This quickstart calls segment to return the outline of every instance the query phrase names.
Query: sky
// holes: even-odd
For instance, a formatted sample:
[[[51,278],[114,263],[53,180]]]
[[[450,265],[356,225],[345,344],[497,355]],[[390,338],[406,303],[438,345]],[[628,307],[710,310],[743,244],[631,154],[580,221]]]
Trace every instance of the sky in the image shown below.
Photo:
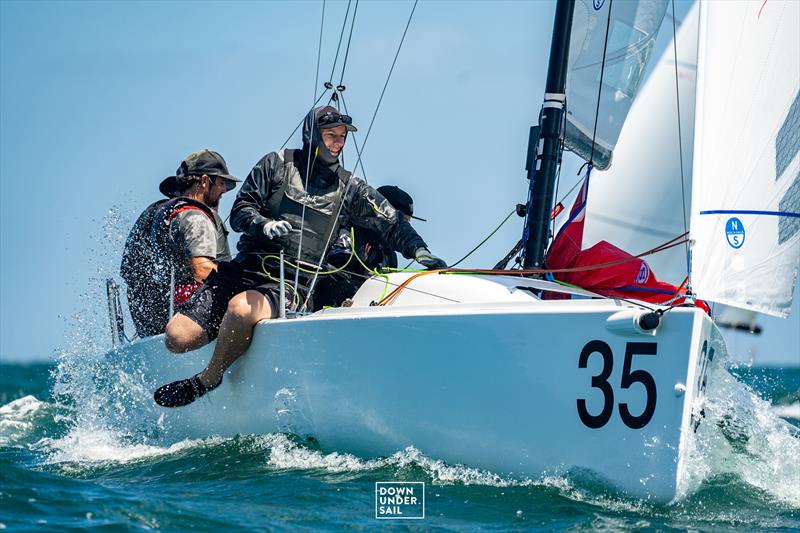
[[[105,277],[116,276],[123,242],[136,216],[159,196],[157,186],[190,152],[207,147],[221,152],[233,174],[243,178],[262,156],[282,145],[330,76],[347,2],[326,1],[319,76],[316,69],[323,2],[123,2],[22,2],[0,1],[0,361],[46,360],[63,350],[75,349],[75,339],[85,334],[98,340],[82,349],[104,349],[110,342],[103,289]],[[373,185],[398,184],[415,198],[415,213],[429,220],[414,224],[434,253],[453,263],[494,230],[517,203],[525,203],[528,188],[524,167],[528,129],[536,120],[543,95],[554,3],[545,0],[529,2],[420,2],[366,144],[360,174]],[[363,143],[411,9],[412,1],[360,2],[343,82],[348,110],[360,129],[354,138]],[[796,297],[790,320],[763,319],[764,335],[756,339],[733,334],[730,346],[760,364],[800,364],[800,314]],[[461,266],[492,267],[521,236],[522,219],[515,217]],[[657,58],[672,36],[664,25],[653,53]],[[351,169],[357,155],[348,141],[344,165]],[[228,193],[221,202],[220,212],[227,217],[234,196]],[[676,0],[677,19],[683,18],[691,3]],[[338,83],[344,52],[342,48],[333,81]]]

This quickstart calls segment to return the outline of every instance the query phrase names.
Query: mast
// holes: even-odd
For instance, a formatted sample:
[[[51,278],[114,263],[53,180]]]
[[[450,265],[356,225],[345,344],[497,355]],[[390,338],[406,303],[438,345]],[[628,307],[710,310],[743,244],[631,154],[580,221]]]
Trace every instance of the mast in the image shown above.
[[[539,268],[543,267],[550,226],[555,180],[561,157],[561,134],[566,98],[565,92],[568,64],[570,37],[575,0],[558,0],[555,15],[545,92],[539,123],[540,130],[535,163],[529,172],[536,172],[530,184],[526,223],[524,234],[525,248],[523,268]]]

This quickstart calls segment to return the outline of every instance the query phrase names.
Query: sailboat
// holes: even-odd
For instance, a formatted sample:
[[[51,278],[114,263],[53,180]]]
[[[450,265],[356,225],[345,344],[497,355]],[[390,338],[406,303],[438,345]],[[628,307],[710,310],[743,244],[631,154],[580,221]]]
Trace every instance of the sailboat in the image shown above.
[[[107,355],[107,369],[127,386],[110,390],[121,423],[163,441],[218,435],[283,432],[314,439],[321,448],[367,456],[389,455],[410,445],[438,459],[522,478],[586,471],[634,496],[667,501],[686,490],[687,455],[694,434],[703,422],[702,404],[710,365],[725,349],[724,339],[707,312],[693,303],[695,297],[777,314],[787,310],[800,258],[797,125],[800,78],[800,3],[772,1],[761,11],[756,3],[701,3],[692,214],[692,288],[683,306],[607,297],[582,288],[566,286],[545,276],[555,178],[565,145],[598,169],[611,166],[614,148],[638,88],[667,5],[666,0],[618,3],[611,0],[558,0],[544,101],[532,144],[531,181],[521,252],[521,269],[502,271],[401,272],[365,281],[349,306],[257,324],[250,350],[231,367],[219,389],[182,409],[163,409],[151,401],[156,386],[198,372],[211,356],[213,345],[180,356],[168,353],[160,335],[121,345]],[[764,270],[776,271],[765,291]]]

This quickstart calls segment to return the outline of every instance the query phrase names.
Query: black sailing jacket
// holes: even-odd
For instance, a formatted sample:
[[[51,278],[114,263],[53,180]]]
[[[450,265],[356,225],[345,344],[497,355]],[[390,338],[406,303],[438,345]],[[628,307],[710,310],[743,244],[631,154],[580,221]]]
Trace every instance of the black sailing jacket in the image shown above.
[[[347,227],[351,225],[380,234],[390,246],[408,258],[413,258],[417,249],[427,245],[414,229],[390,203],[373,188],[341,167],[337,159],[332,157],[323,144],[318,130],[313,123],[313,109],[306,117],[303,130],[304,147],[300,150],[284,150],[267,154],[253,168],[242,185],[232,208],[231,227],[242,234],[237,246],[239,253],[235,261],[242,262],[252,255],[276,254],[283,248],[288,257],[296,257],[301,237],[300,230],[302,217],[303,227],[301,259],[316,265],[336,239],[339,226]],[[265,223],[277,219],[286,220],[292,224],[293,230],[286,237],[269,239],[262,233]],[[306,184],[306,170],[310,159],[312,170]],[[341,215],[337,221],[336,215],[342,203]]]

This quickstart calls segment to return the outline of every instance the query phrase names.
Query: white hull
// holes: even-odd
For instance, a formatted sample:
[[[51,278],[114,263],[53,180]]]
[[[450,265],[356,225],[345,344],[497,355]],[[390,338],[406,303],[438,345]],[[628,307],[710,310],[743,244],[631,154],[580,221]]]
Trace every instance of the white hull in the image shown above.
[[[520,477],[537,478],[546,473],[564,473],[577,469],[593,472],[634,495],[670,500],[680,488],[681,451],[692,428],[691,401],[702,393],[698,374],[705,365],[702,346],[718,334],[707,315],[691,307],[668,311],[654,335],[636,331],[632,325],[633,306],[612,300],[539,301],[524,290],[525,301],[412,305],[413,294],[391,306],[336,309],[297,319],[277,320],[257,325],[251,349],[229,371],[221,387],[186,408],[162,409],[152,402],[152,392],[158,385],[199,372],[210,357],[212,346],[184,355],[167,354],[160,336],[121,347],[111,357],[137,386],[135,403],[142,411],[141,429],[171,439],[280,431],[315,437],[323,448],[366,456],[387,455],[412,445],[431,457]],[[447,282],[462,289],[499,288],[509,301],[523,297],[507,288],[542,283],[525,280],[453,276],[422,277],[431,287]],[[595,348],[610,348],[612,369],[606,386],[614,395],[609,416],[585,423],[579,415],[579,399],[585,399],[585,410],[591,418],[602,414],[605,394],[591,382],[603,372],[604,356],[586,346]],[[630,355],[630,368],[624,373],[626,350],[640,353],[655,350],[655,354]],[[363,301],[375,287],[364,286],[355,302]],[[649,396],[654,405],[651,417],[643,416]],[[627,426],[622,417],[623,403],[631,414]],[[579,360],[586,349],[586,366],[579,369]],[[647,392],[648,375],[653,381],[655,390]]]

